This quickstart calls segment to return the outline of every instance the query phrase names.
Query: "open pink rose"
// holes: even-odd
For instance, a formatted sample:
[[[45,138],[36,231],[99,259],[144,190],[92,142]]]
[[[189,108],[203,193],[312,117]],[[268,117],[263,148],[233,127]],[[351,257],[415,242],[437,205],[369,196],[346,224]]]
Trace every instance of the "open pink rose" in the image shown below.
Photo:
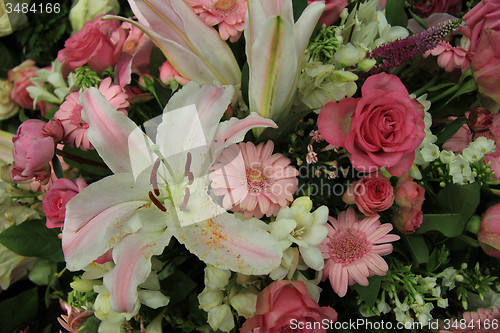
[[[421,210],[421,208],[425,199],[425,189],[412,180],[414,178],[407,174],[406,174],[398,180],[395,190],[395,203],[402,208],[405,207]]]
[[[462,8],[462,0],[422,0],[417,2],[415,6],[425,17],[435,13],[448,13],[453,15],[459,13]]]
[[[87,186],[86,182],[82,178],[78,178],[73,182],[68,179],[62,178],[55,180],[54,182],[45,195],[43,201],[43,209],[46,215],[47,220],[46,223],[47,228],[51,228],[62,227],[64,222],[67,203],[83,189]]]
[[[319,1],[325,2],[326,7],[323,13],[318,21],[318,23],[327,25],[328,26],[332,25],[340,16],[340,15],[344,9],[348,4],[347,0],[308,0],[308,5],[314,2]]]
[[[14,68],[8,71],[8,81],[14,84],[9,96],[10,100],[15,103],[26,109],[33,110],[34,108],[34,100],[30,97],[26,87],[35,85],[30,81],[30,78],[38,76],[34,73],[40,69],[35,66],[35,62],[29,59]],[[39,102],[34,109],[42,111],[42,116],[45,116],[48,111],[53,107],[42,102]]]
[[[331,144],[335,146],[345,147],[350,154],[350,161],[357,170],[365,172],[373,172],[384,166],[393,176],[401,176],[409,170],[414,160],[415,152],[425,137],[424,108],[416,99],[411,99],[406,88],[397,76],[385,73],[369,76],[362,87],[362,97],[342,99],[338,104],[331,102],[323,107],[318,118],[318,126],[320,134]]]
[[[498,31],[500,31],[500,8],[500,0],[484,0],[486,1],[481,1],[463,16],[465,22],[465,26],[460,26],[459,29],[470,41],[470,52],[475,53],[484,34],[487,29]]]
[[[375,216],[379,212],[383,211],[391,207],[394,201],[394,190],[389,180],[383,175],[379,173],[373,173],[353,183],[344,194],[343,201],[349,204],[356,204],[359,210],[366,216]]]
[[[484,30],[476,52],[472,60],[472,66],[474,73],[474,77],[475,81],[478,85],[479,92],[485,96],[493,99],[496,103],[500,104],[500,30],[494,30],[489,28]],[[498,17],[500,23],[500,14]]]
[[[107,68],[116,64],[121,54],[123,44],[126,38],[125,31],[121,34],[112,34],[121,27],[118,20],[101,20],[102,16],[100,16],[93,21],[86,22],[84,27],[65,42],[65,48],[59,51],[57,59],[61,62],[65,62],[70,68],[74,69],[78,68],[87,63],[90,65],[90,69],[99,72],[101,72]]]
[[[291,281],[284,280],[274,282],[263,290],[259,295],[257,300],[256,311],[253,317],[247,319],[240,331],[241,333],[258,332],[262,333],[287,332],[300,332],[315,333],[326,332],[326,328],[318,328],[318,324],[312,329],[306,329],[308,322],[310,326],[315,323],[320,323],[325,319],[328,323],[337,321],[337,314],[335,310],[330,307],[319,307],[316,301],[309,297],[306,285],[301,281]]]
[[[496,204],[486,210],[482,217],[481,227],[478,233],[478,239],[481,246],[484,251],[489,255],[500,259],[500,204]]]
[[[19,127],[16,135],[12,140],[14,144],[13,153],[14,164],[11,171],[11,176],[14,181],[24,181],[34,178],[38,181],[44,184],[48,182],[51,173],[51,169],[49,163],[54,155],[56,143],[60,140],[60,136],[62,132],[62,128],[56,129],[61,123],[51,121],[47,124],[41,120],[31,119],[22,123]]]

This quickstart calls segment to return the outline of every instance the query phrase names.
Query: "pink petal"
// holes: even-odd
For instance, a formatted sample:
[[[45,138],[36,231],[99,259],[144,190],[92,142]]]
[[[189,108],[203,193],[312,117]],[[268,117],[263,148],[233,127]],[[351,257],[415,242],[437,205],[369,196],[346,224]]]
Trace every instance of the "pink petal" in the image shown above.
[[[318,129],[320,133],[325,139],[329,143],[335,146],[341,147],[345,147],[345,142],[350,130],[352,116],[356,108],[359,99],[347,98],[342,100],[337,104],[331,102],[327,104],[322,108],[318,118]]]

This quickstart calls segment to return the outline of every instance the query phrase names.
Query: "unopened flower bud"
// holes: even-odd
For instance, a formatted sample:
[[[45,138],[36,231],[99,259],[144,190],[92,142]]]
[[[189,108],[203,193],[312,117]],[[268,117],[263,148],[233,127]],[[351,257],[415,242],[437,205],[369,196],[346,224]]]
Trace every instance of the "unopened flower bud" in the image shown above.
[[[229,305],[225,304],[224,305],[218,306],[210,310],[208,314],[208,322],[211,327],[215,331],[219,329],[224,332],[228,332],[232,330],[235,325],[233,316],[230,309]]]
[[[238,312],[238,315],[248,318],[253,316],[256,310],[257,295],[250,293],[240,293],[230,298],[230,303],[233,308]]]
[[[486,109],[479,108],[471,111],[471,112],[468,119],[469,125],[472,131],[479,132],[488,130],[491,125],[493,120],[493,116],[490,111]]]
[[[231,275],[231,271],[219,269],[209,265],[205,269],[205,286],[215,289],[222,289],[228,284],[229,278]]]

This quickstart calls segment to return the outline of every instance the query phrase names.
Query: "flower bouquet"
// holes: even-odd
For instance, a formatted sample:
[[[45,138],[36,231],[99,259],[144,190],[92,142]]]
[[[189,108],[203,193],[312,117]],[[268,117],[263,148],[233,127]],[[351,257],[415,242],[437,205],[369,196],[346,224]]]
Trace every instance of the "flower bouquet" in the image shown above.
[[[0,326],[6,332],[261,332],[499,332],[500,308],[500,152],[500,2],[496,0],[471,1],[329,0],[81,0],[74,3],[18,0],[0,2],[0,127],[0,215]]]

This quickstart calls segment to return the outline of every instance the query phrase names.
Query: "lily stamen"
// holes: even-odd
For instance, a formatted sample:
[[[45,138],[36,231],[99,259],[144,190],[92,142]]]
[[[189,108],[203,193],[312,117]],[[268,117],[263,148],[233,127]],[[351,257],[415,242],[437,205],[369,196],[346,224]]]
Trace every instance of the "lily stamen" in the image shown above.
[[[148,194],[150,199],[156,207],[158,207],[161,211],[166,212],[167,210],[159,200],[155,197],[151,191],[150,190]]]

